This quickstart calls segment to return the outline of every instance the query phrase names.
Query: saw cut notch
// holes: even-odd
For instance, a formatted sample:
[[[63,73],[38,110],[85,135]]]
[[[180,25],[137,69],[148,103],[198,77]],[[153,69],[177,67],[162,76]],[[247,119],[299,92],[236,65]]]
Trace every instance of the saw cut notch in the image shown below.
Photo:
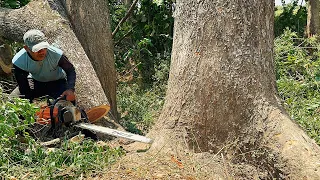
[[[91,123],[93,123],[99,120],[105,116],[109,111],[110,110],[110,106],[108,105],[101,105],[90,109],[87,111],[86,112],[88,119]]]

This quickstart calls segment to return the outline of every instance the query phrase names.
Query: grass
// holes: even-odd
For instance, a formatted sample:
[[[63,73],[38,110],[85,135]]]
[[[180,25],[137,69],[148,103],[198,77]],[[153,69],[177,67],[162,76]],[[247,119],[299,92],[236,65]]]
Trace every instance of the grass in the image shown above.
[[[29,179],[46,179],[75,178],[88,175],[94,172],[101,172],[109,165],[113,164],[123,153],[122,149],[112,149],[105,145],[101,146],[97,145],[96,142],[90,140],[86,140],[81,143],[73,143],[66,141],[64,141],[61,147],[53,150],[42,147],[36,143],[32,143],[32,145],[25,149],[24,152],[16,152],[17,147],[10,151],[2,152],[5,159],[10,159],[7,163],[3,163],[0,168],[1,170],[0,176],[6,179],[10,177],[14,177],[19,179],[27,175]]]
[[[320,120],[319,116],[320,110],[320,60],[319,51],[320,45],[316,37],[310,38],[299,38],[296,33],[289,30],[286,30],[284,34],[275,40],[275,55],[277,78],[278,91],[284,103],[284,106],[292,119],[296,121],[308,134],[312,138],[320,145]]]
[[[70,142],[66,139],[63,140],[60,147],[54,149],[41,146],[39,142],[34,139],[29,135],[27,130],[30,124],[34,123],[34,115],[37,108],[27,100],[20,99],[16,98],[12,100],[6,99],[5,95],[1,92],[0,105],[0,179],[10,179],[15,178],[20,179],[24,178],[29,179],[76,179],[80,177],[85,177],[98,172],[102,172],[106,168],[113,163],[125,153],[121,148],[111,148],[104,144],[100,144],[90,139],[86,139],[79,143]]]

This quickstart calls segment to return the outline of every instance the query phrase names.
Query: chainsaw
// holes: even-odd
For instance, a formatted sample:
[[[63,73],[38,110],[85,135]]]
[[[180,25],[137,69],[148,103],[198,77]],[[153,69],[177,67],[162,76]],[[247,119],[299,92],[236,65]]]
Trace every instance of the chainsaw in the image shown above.
[[[113,136],[124,138],[145,143],[152,143],[152,139],[139,135],[127,132],[117,130],[101,126],[95,125],[94,123],[101,119],[108,113],[110,109],[110,105],[103,105],[92,108],[86,111],[75,106],[75,104],[67,100],[66,101],[66,97],[60,97],[52,101],[47,100],[47,105],[41,106],[39,111],[36,114],[36,123],[44,125],[51,125],[51,128],[54,129],[59,125],[63,124],[68,127],[74,126],[79,128],[101,133],[106,134]]]

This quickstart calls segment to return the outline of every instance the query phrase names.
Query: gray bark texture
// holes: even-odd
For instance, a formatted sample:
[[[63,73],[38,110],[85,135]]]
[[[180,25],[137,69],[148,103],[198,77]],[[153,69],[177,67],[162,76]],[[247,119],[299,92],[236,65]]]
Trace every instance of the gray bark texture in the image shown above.
[[[194,152],[210,152],[215,153],[226,152],[233,163],[246,163],[266,170],[269,175],[265,178],[278,178],[285,177],[294,179],[304,177],[312,179],[320,178],[319,158],[320,149],[296,124],[289,119],[281,105],[277,92],[273,58],[273,47],[274,1],[245,0],[229,1],[222,0],[212,1],[202,1],[178,0],[176,5],[174,31],[174,38],[170,72],[166,100],[162,113],[155,127],[150,135],[156,137],[152,149],[157,149],[167,146],[173,149],[188,149]]]
[[[72,0],[61,0],[63,4],[73,28],[74,31],[78,39],[82,45],[94,68],[97,74],[103,89],[111,106],[111,112],[115,118],[118,116],[116,102],[116,74],[114,58],[113,46],[113,42],[111,34],[110,17],[107,1],[103,0],[84,1]]]
[[[319,17],[320,11],[320,1],[318,0],[308,0],[308,9],[307,26],[307,36],[309,37],[313,37],[311,36],[318,34],[319,36],[320,26],[320,15]]]
[[[69,22],[66,18],[64,10],[61,6],[58,1],[53,1],[33,0],[25,7],[15,10],[6,9],[0,8],[0,35],[5,38],[13,41],[22,42],[23,34],[30,29],[39,29],[43,31],[48,38],[49,43],[53,43],[61,48],[69,59],[74,64],[77,74],[76,89],[76,93],[78,105],[83,107],[86,109],[103,104],[109,104],[98,78],[89,59],[73,31]]]

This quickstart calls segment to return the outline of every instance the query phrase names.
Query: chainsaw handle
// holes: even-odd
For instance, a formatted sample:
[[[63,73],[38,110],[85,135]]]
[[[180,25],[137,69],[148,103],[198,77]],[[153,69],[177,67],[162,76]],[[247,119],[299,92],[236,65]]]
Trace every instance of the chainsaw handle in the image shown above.
[[[60,100],[66,100],[66,95],[62,96],[61,96],[55,99],[51,104],[51,102],[47,103],[53,106]]]
[[[62,96],[60,97],[59,97],[56,99],[55,100],[52,104],[50,102],[50,113],[51,125],[54,129],[55,125],[55,119],[53,115],[54,108],[56,104],[59,100],[66,100],[66,96]]]

